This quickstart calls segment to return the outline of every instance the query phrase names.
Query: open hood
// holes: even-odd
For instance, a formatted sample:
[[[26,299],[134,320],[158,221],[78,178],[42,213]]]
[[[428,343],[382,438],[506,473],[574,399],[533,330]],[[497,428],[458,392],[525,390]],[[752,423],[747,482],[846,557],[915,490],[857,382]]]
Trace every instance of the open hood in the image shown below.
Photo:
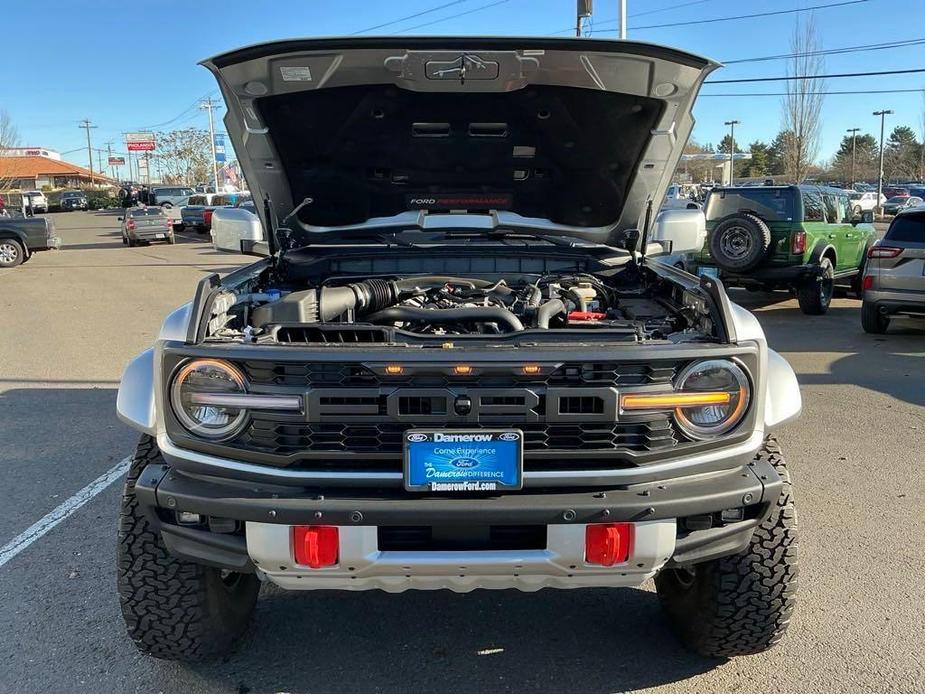
[[[702,81],[718,64],[700,57],[652,44],[585,39],[406,37],[292,40],[256,45],[214,57],[202,63],[216,75],[228,108],[225,125],[254,198],[269,196],[280,220],[302,205],[285,225],[306,230],[372,223],[416,210],[482,213],[490,210],[569,227],[569,234],[606,242],[618,231],[639,226],[649,198],[658,208],[693,126],[691,110]]]

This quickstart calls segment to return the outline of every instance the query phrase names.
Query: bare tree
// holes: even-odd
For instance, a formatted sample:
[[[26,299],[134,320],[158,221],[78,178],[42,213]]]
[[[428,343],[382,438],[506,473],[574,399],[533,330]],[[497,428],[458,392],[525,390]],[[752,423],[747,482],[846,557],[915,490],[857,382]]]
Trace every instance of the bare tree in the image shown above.
[[[18,147],[19,141],[19,137],[18,132],[7,111],[0,109],[0,191],[5,191],[11,186],[12,180],[8,159],[2,155],[2,150]]]
[[[208,132],[192,128],[158,133],[155,159],[167,183],[192,183],[207,179],[211,172],[210,165],[211,151]]]
[[[783,111],[783,129],[792,133],[784,152],[786,173],[795,183],[803,182],[818,153],[820,136],[821,114],[826,88],[825,80],[818,77],[824,73],[824,59],[819,53],[820,46],[814,16],[811,12],[803,25],[798,19],[791,40],[791,52],[794,56],[788,64],[787,75],[793,79],[788,80],[782,105]]]

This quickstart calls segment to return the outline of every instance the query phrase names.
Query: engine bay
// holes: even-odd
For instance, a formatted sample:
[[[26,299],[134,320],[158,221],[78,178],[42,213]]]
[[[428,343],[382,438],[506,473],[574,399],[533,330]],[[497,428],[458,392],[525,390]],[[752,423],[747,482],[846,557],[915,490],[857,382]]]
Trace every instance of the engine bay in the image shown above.
[[[258,343],[393,343],[457,339],[509,339],[513,336],[530,336],[532,341],[581,336],[597,341],[704,341],[714,337],[710,313],[702,296],[634,266],[604,275],[587,272],[520,273],[455,276],[419,274],[357,277],[330,276],[307,286],[280,285],[251,287],[241,292],[221,291],[212,302],[207,338]]]

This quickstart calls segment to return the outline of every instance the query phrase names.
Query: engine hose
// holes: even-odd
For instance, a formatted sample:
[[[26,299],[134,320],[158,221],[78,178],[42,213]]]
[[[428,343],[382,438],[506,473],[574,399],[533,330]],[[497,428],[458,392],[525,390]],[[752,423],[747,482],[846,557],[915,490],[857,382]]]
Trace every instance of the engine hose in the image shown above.
[[[536,314],[537,326],[543,329],[548,329],[551,319],[557,315],[565,313],[566,307],[563,301],[559,299],[551,299],[540,306],[537,310]]]
[[[509,310],[499,307],[486,306],[439,309],[430,309],[408,306],[395,306],[377,312],[367,317],[368,321],[372,323],[390,323],[408,321],[435,323],[473,322],[495,322],[506,325],[512,331],[522,331],[524,327],[520,320]],[[564,312],[564,304],[559,302]]]

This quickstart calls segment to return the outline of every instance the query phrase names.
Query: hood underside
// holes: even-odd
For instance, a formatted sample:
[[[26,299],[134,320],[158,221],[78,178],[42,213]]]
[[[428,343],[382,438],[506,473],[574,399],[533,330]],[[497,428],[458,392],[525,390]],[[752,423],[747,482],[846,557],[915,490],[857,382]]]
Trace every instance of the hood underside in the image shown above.
[[[577,228],[580,234],[599,241],[622,229],[638,226],[647,200],[660,201],[693,126],[690,110],[703,79],[717,64],[695,56],[655,45],[582,39],[434,38],[305,39],[257,45],[213,58],[203,63],[216,75],[228,106],[225,124],[252,193],[262,198],[269,193],[279,219],[309,198],[287,226],[301,225],[304,230],[361,224],[414,210],[483,212],[502,211]]]

